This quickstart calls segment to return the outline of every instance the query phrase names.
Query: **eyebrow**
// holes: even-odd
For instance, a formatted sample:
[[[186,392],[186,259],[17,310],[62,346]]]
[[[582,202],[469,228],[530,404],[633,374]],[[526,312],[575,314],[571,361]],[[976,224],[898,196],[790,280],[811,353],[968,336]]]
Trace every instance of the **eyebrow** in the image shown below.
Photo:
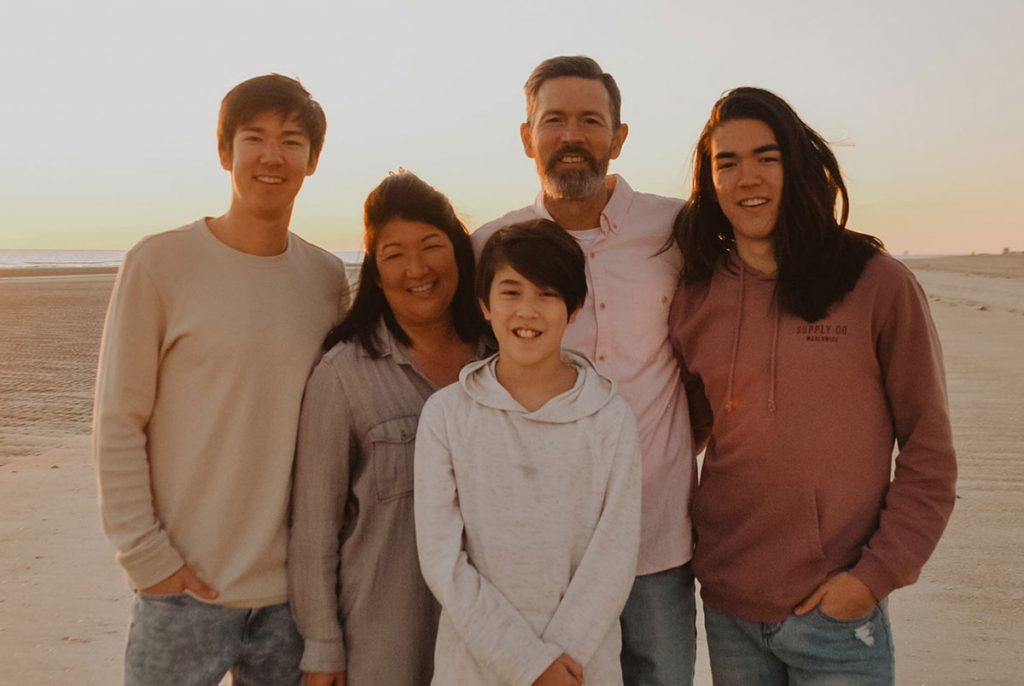
[[[420,238],[420,244],[432,238],[442,238],[447,236],[441,229],[435,229],[434,231],[428,234],[421,239]],[[396,247],[400,248],[404,246],[402,242],[397,240],[393,240],[382,244],[377,248],[378,252],[391,247]]]
[[[264,134],[268,131],[265,127],[254,125],[242,125],[238,127],[238,131],[245,132],[251,132]],[[308,137],[305,131],[299,127],[295,129],[285,129],[281,132],[284,137],[293,136]]]
[[[781,150],[778,144],[774,143],[760,146],[753,150],[753,154],[762,154],[766,152],[780,152]],[[723,151],[718,153],[714,157],[714,159],[735,158],[739,156],[738,153],[729,151]]]
[[[606,118],[610,116],[598,110],[586,110],[579,113],[578,116],[583,117],[590,116],[594,116],[602,118]],[[547,116],[552,114],[566,116],[568,112],[562,109],[541,110],[538,114],[542,116]]]

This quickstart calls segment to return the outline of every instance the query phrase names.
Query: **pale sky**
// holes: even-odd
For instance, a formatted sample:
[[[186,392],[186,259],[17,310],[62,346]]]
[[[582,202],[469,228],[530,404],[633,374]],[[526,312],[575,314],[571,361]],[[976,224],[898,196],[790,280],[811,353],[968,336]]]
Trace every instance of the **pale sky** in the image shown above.
[[[224,212],[230,199],[230,179],[217,162],[215,127],[220,98],[240,80],[271,71],[298,77],[328,112],[328,134],[320,165],[298,197],[292,230],[331,250],[360,248],[362,201],[388,171],[404,165],[447,194],[470,228],[533,200],[539,188],[532,161],[524,156],[517,132],[525,110],[522,84],[538,61],[557,54],[588,54],[615,76],[623,93],[623,117],[631,129],[621,157],[611,167],[640,191],[687,196],[692,147],[715,99],[727,88],[750,84],[775,90],[836,147],[851,193],[851,228],[880,236],[894,254],[965,253],[1024,249],[1024,219],[1007,201],[1019,196],[1024,178],[1024,40],[1024,1],[978,0],[953,6],[920,0],[796,2],[577,1],[534,1],[267,2],[62,0],[57,2],[7,2],[0,14],[0,129],[6,133],[0,165],[0,248],[125,249],[144,235]]]

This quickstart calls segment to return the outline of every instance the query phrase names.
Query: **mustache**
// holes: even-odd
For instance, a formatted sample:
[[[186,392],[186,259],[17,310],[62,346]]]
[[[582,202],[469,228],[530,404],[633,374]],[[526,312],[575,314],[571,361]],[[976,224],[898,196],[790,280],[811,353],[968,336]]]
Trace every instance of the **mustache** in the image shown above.
[[[577,155],[583,157],[590,167],[596,169],[596,161],[592,154],[584,148],[573,145],[567,145],[558,149],[549,159],[547,166],[547,171],[552,171],[561,157],[568,154]]]

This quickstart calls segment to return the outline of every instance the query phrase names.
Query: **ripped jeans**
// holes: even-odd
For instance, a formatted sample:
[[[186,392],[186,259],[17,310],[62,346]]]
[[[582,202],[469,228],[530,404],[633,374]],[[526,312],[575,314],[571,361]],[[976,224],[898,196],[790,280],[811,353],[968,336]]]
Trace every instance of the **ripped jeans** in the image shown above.
[[[803,616],[791,616],[782,622],[772,623],[750,622],[704,605],[705,623],[714,686],[885,686],[894,684],[894,651],[887,603],[884,599],[865,617],[847,620],[832,618],[817,608]]]

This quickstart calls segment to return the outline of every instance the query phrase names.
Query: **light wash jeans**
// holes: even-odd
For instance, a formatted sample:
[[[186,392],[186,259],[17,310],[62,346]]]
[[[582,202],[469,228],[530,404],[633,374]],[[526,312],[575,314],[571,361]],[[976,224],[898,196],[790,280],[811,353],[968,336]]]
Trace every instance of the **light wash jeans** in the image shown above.
[[[160,596],[137,594],[133,604],[126,651],[125,670],[125,686],[217,686],[225,674],[231,673],[233,686],[295,686],[300,680],[299,664],[304,644],[294,624],[287,603],[252,609],[220,606],[204,603],[187,594]]]
[[[696,648],[696,612],[694,578],[690,563],[682,566],[656,573],[637,577],[621,616],[622,641],[621,662],[625,686],[693,686]]]
[[[894,683],[894,651],[887,602],[883,601],[864,617],[847,620],[828,617],[818,608],[803,616],[792,615],[783,622],[763,623],[746,621],[704,605],[705,621],[713,682],[717,686],[886,686]]]

